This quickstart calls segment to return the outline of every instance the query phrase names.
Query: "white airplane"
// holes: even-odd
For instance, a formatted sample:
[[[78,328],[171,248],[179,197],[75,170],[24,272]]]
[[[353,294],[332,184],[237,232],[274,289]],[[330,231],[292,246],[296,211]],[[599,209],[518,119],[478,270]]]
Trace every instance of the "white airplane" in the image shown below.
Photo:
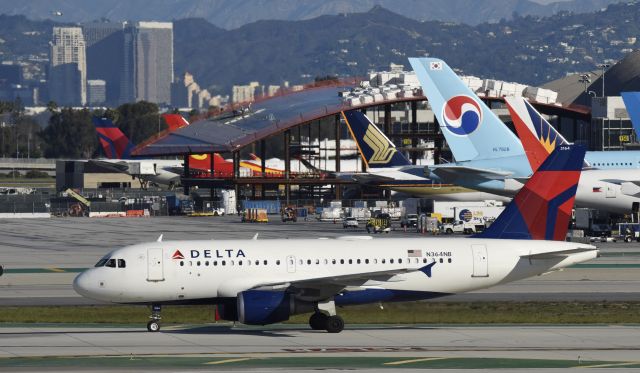
[[[513,133],[469,88],[444,61],[436,58],[410,58],[409,60],[422,86],[440,126],[442,132],[457,162],[473,162],[479,169],[484,164],[487,169],[482,182],[474,182],[474,173],[470,173],[464,178],[462,172],[452,173],[453,181],[457,184],[471,187],[476,190],[503,195],[508,197],[514,195],[520,188],[523,182],[535,169],[535,163],[544,160],[545,152],[537,157],[531,157],[532,149],[528,146],[533,143],[527,139],[531,134],[518,139]],[[576,198],[576,206],[605,210],[622,214],[629,213],[637,209],[640,204],[640,198],[623,192],[621,185],[626,182],[638,181],[640,170],[634,168],[623,170],[583,170]],[[600,154],[597,159],[605,160]]]
[[[264,325],[288,320],[291,315],[313,312],[309,322],[311,328],[336,333],[344,329],[344,321],[336,312],[336,306],[370,303],[427,299],[476,290],[549,272],[595,258],[598,252],[592,245],[548,240],[564,240],[584,157],[584,147],[563,146],[557,148],[540,167],[492,226],[474,238],[416,238],[372,239],[363,244],[362,237],[345,237],[330,241],[317,239],[269,240],[161,241],[134,245],[112,251],[91,268],[77,276],[73,284],[75,291],[84,296],[107,302],[152,305],[151,321],[147,325],[148,331],[157,332],[160,328],[161,304],[216,304],[221,318],[256,325]]]

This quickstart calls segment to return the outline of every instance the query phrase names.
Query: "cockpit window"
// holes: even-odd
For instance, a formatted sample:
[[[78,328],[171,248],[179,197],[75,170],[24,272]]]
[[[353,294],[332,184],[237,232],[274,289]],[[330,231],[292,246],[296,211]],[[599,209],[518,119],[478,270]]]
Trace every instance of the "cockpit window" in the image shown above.
[[[126,267],[126,263],[124,259],[119,259],[117,260],[118,268],[124,268]]]
[[[95,265],[95,267],[101,267],[105,265],[109,259],[110,257],[107,255],[99,260]]]
[[[108,259],[105,265],[105,267],[117,268],[116,267],[116,259]]]

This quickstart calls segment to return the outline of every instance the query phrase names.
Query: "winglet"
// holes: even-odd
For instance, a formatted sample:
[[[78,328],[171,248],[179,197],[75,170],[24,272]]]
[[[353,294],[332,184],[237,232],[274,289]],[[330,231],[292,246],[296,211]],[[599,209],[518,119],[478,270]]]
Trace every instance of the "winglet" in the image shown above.
[[[585,153],[585,147],[578,145],[564,145],[556,148],[527,182],[495,222],[487,229],[474,237],[485,238],[524,239],[552,240],[564,241],[572,211]]]
[[[258,239],[259,233],[255,233],[255,234],[252,239],[253,240],[257,240]]]
[[[156,242],[162,242],[163,238],[163,234],[159,234],[161,235],[157,238]]]

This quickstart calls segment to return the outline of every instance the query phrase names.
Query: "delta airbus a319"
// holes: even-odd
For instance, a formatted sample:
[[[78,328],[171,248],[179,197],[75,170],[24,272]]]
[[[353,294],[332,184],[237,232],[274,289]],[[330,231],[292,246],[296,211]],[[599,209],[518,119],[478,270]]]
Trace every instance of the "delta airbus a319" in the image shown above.
[[[216,304],[221,318],[258,326],[281,322],[296,314],[311,313],[309,323],[312,329],[337,333],[344,329],[344,321],[336,312],[337,306],[383,302],[422,300],[481,289],[542,274],[595,258],[598,250],[589,244],[564,242],[585,152],[582,147],[560,146],[549,156],[496,221],[484,232],[472,238],[406,238],[370,239],[363,245],[363,237],[344,237],[333,240],[307,239],[184,241],[160,241],[134,245],[112,251],[91,268],[77,276],[73,288],[83,296],[107,302],[151,305],[153,310],[148,331],[159,331],[161,304]]]

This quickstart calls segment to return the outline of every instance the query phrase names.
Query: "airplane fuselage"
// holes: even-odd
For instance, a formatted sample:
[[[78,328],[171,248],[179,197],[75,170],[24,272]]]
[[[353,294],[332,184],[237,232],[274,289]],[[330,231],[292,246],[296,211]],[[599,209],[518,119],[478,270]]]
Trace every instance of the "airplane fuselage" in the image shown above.
[[[140,244],[114,250],[105,259],[113,259],[114,267],[104,266],[89,269],[78,276],[74,282],[74,287],[78,293],[93,299],[116,303],[217,303],[220,299],[237,297],[240,292],[272,286],[271,290],[282,287],[309,279],[327,279],[327,284],[314,293],[300,293],[295,296],[303,301],[318,302],[338,292],[334,302],[341,305],[388,301],[425,299],[475,290],[525,278],[595,258],[597,251],[592,246],[575,243],[541,241],[458,238],[374,239],[364,241],[360,238],[347,238],[342,239],[191,241],[171,241]],[[593,248],[589,251],[544,259],[530,259],[528,255],[579,248]],[[429,274],[419,270],[432,263]],[[385,271],[400,271],[393,275],[384,275]],[[359,273],[381,273],[362,277]]]

